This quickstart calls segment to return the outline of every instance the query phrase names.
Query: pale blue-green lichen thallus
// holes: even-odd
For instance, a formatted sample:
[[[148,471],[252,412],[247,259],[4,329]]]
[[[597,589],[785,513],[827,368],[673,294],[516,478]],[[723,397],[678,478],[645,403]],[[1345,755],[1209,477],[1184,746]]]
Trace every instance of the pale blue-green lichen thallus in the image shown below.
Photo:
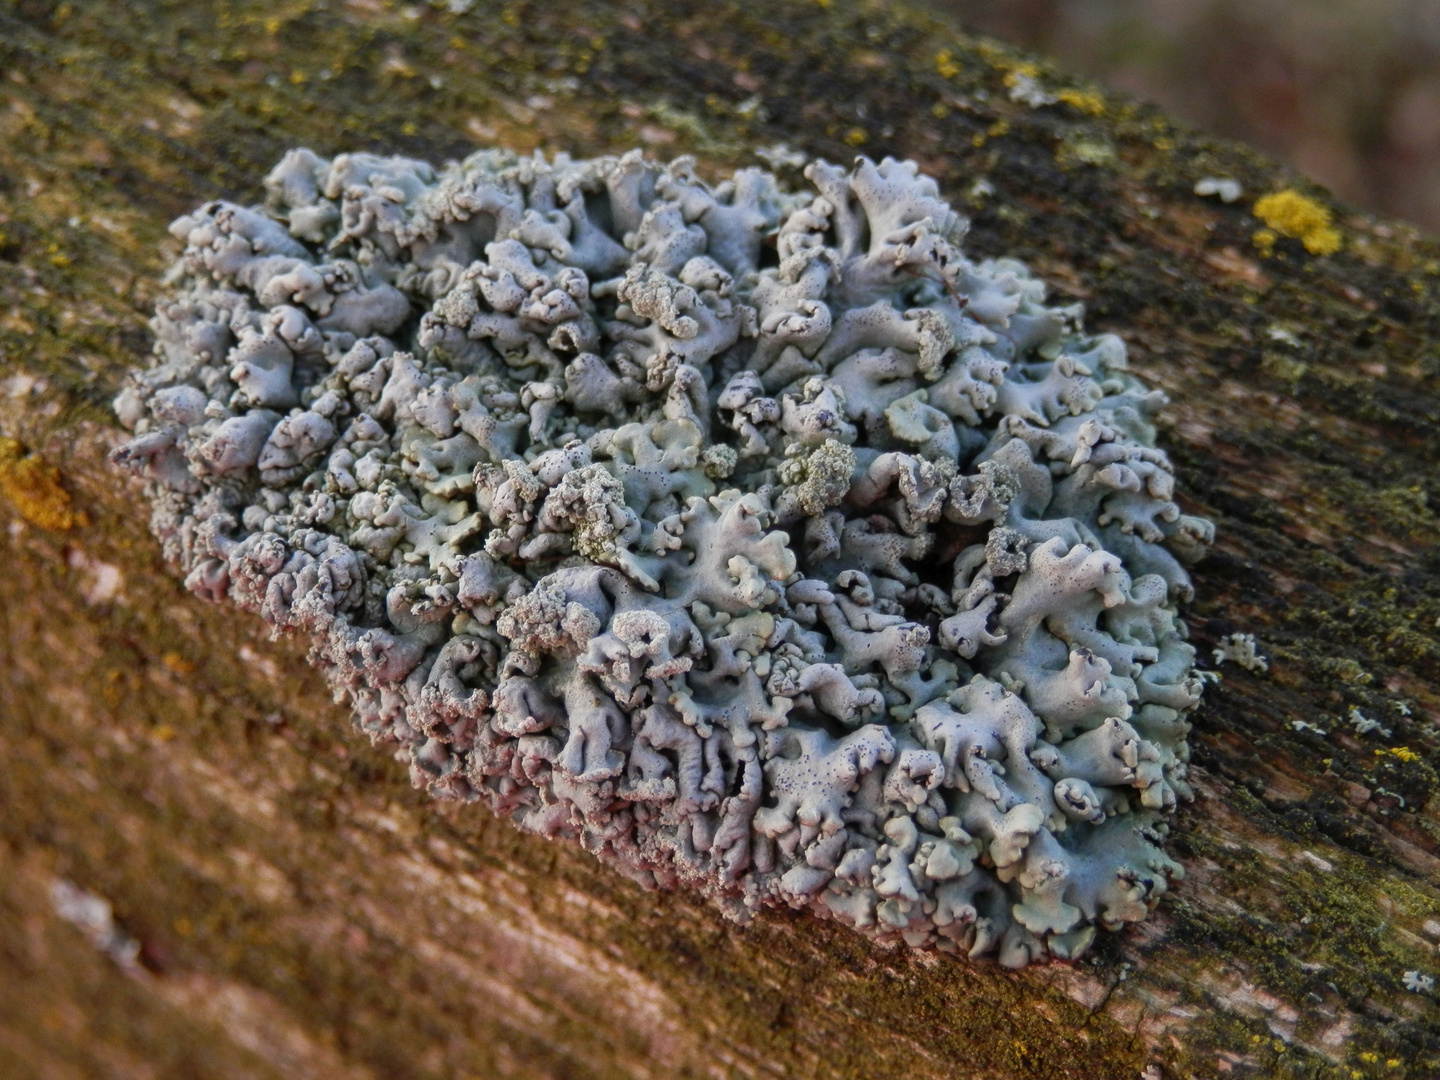
[[[966,226],[910,162],[810,163],[806,191],[788,191],[758,168],[707,185],[684,159],[662,167],[635,153],[583,162],[484,151],[439,170],[410,159],[295,151],[269,175],[265,206],[208,203],[171,227],[185,248],[154,321],[157,361],[119,396],[116,412],[135,437],[115,455],[147,478],[157,534],[197,595],[231,602],[314,640],[313,656],[373,740],[393,746],[417,783],[445,798],[484,802],[528,831],[573,839],[646,886],[699,888],[735,915],[780,902],[835,918],[879,940],[988,954],[1011,966],[1082,953],[1097,930],[1144,918],[1180,871],[1160,844],[1185,783],[1188,721],[1202,686],[1175,606],[1192,592],[1185,568],[1210,542],[1209,523],[1182,514],[1153,421],[1165,398],[1128,373],[1120,339],[1083,333],[1079,306],[1046,306],[1044,285],[1013,259],[970,261],[958,247]]]

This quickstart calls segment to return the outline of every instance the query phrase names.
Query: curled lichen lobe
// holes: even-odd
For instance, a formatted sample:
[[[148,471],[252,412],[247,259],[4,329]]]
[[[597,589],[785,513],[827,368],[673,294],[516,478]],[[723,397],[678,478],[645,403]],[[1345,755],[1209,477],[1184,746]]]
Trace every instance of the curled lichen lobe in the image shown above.
[[[1209,523],[1181,514],[1152,419],[1165,400],[1127,373],[1121,340],[1082,332],[1079,307],[1047,307],[1044,287],[1016,260],[970,261],[958,247],[966,226],[911,163],[809,164],[810,191],[791,193],[754,168],[711,187],[683,159],[662,168],[638,154],[580,162],[484,151],[438,172],[420,161],[355,154],[328,161],[301,149],[270,173],[265,207],[209,203],[171,227],[185,249],[155,319],[157,361],[115,403],[134,438],[115,455],[150,480],[158,535],[196,594],[259,612],[278,630],[311,635],[313,660],[352,702],[360,728],[409,764],[414,782],[445,798],[484,802],[528,831],[572,838],[647,886],[692,883],[737,913],[779,901],[840,920],[880,940],[998,955],[1006,965],[1081,954],[1097,929],[1144,918],[1180,869],[1159,847],[1176,800],[1188,797],[1186,732],[1201,688],[1175,604],[1191,592],[1185,568],[1210,542]]]

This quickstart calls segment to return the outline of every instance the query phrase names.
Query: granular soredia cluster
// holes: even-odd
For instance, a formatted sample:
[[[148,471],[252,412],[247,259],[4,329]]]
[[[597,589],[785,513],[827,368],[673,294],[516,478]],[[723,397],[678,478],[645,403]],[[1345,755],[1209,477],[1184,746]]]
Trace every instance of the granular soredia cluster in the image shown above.
[[[1122,342],[1081,332],[1079,306],[1046,306],[1044,286],[1013,259],[969,261],[957,246],[966,226],[910,162],[810,163],[803,194],[752,168],[712,187],[683,159],[662,167],[634,153],[585,161],[485,151],[438,171],[414,159],[294,151],[267,177],[264,207],[211,202],[171,226],[184,250],[154,321],[157,361],[116,399],[117,415],[135,436],[114,455],[149,481],[155,531],[197,595],[233,603],[313,642],[312,656],[372,740],[392,746],[415,780],[443,798],[483,802],[528,832],[572,839],[647,887],[695,886],[736,916],[778,902],[834,918],[878,940],[997,956],[1007,966],[1082,953],[1097,930],[1144,918],[1181,870],[1160,848],[1176,798],[1186,797],[1187,723],[1202,688],[1175,604],[1192,591],[1184,568],[1210,542],[1210,524],[1181,513],[1153,422],[1165,399],[1127,373]]]

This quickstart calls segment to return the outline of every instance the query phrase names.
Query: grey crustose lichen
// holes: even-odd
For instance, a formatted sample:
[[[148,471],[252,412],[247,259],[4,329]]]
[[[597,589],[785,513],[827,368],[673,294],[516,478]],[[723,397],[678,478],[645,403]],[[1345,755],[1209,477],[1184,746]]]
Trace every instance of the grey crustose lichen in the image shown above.
[[[414,782],[449,800],[482,801],[526,831],[572,839],[647,887],[696,886],[736,917],[777,901],[837,919],[877,940],[997,955],[1005,966],[1081,954],[1099,927],[1143,919],[1181,869],[1160,848],[1177,797],[1186,797],[1187,731],[1201,686],[1175,605],[1192,591],[1185,569],[1212,539],[1208,522],[1181,514],[1153,420],[1166,399],[1127,373],[1122,341],[1081,331],[1079,306],[1046,306],[1044,285],[1010,258],[972,262],[957,247],[966,226],[910,162],[810,163],[802,193],[753,168],[712,187],[683,159],[662,167],[634,153],[585,161],[484,151],[439,170],[419,161],[354,153],[327,160],[293,150],[267,178],[264,207],[211,202],[171,226],[184,249],[154,320],[157,362],[120,393],[115,409],[134,437],[114,455],[148,480],[155,531],[195,594],[260,613],[279,632],[298,632],[364,733],[408,763]]]

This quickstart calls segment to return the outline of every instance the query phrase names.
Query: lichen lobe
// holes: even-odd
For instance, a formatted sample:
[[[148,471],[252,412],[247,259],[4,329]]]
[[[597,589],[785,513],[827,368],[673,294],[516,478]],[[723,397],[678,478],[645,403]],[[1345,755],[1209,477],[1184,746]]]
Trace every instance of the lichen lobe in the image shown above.
[[[1007,966],[1083,953],[1097,929],[1144,918],[1181,869],[1159,846],[1177,798],[1188,798],[1186,732],[1201,689],[1176,605],[1192,591],[1185,567],[1210,543],[1209,523],[1181,514],[1152,420],[1165,399],[1128,374],[1119,338],[1084,334],[1078,307],[1047,307],[1042,284],[1015,260],[969,261],[958,247],[966,226],[911,163],[860,159],[850,172],[817,160],[804,171],[814,190],[793,194],[756,168],[710,187],[685,159],[660,167],[636,153],[581,162],[484,151],[440,171],[408,159],[292,151],[269,176],[265,207],[210,203],[171,226],[186,247],[155,318],[157,362],[116,399],[117,414],[135,435],[115,456],[148,479],[155,532],[195,593],[261,613],[277,631],[307,634],[317,663],[374,741],[392,744],[418,784],[445,798],[484,802],[528,831],[571,838],[646,886],[699,888],[737,917],[771,902],[811,909],[883,941],[997,956]]]

